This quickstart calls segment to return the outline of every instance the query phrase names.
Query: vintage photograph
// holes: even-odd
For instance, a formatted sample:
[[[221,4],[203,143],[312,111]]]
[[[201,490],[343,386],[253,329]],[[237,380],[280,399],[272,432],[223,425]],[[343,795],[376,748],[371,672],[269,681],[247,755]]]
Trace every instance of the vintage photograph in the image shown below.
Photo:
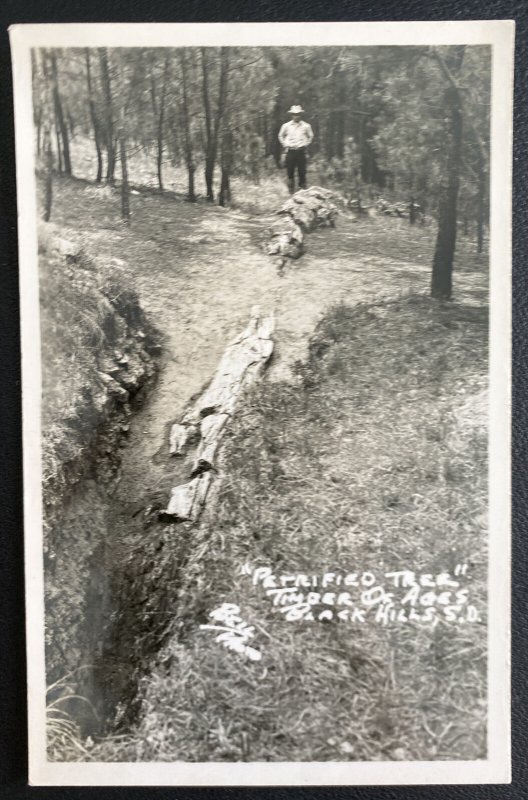
[[[337,769],[329,783],[353,783],[354,766],[430,766],[430,781],[439,762],[473,762],[476,782],[485,782],[491,737],[500,734],[507,751],[508,730],[490,722],[490,693],[508,699],[490,666],[491,579],[508,589],[508,518],[490,514],[490,492],[507,499],[507,468],[495,482],[490,413],[508,430],[507,385],[490,404],[490,312],[503,336],[494,356],[499,369],[508,363],[508,174],[501,173],[506,220],[493,229],[492,110],[508,120],[511,87],[493,95],[494,45],[470,36],[382,43],[342,36],[343,44],[319,42],[315,31],[301,43],[174,37],[172,43],[111,37],[25,37],[24,79],[27,126],[17,117],[17,158],[31,179],[25,233],[34,250],[34,272],[21,265],[23,324],[36,360],[24,385],[35,405],[25,407],[26,475],[35,475],[33,496],[26,490],[26,517],[39,533],[27,532],[28,602],[36,610],[33,669],[40,669],[34,702],[39,758],[53,769],[92,767],[94,784],[102,765],[187,764],[197,784],[205,765],[223,764],[223,784],[240,765],[302,765]],[[506,559],[499,577],[490,555],[490,535]],[[34,314],[23,303],[32,285]]]

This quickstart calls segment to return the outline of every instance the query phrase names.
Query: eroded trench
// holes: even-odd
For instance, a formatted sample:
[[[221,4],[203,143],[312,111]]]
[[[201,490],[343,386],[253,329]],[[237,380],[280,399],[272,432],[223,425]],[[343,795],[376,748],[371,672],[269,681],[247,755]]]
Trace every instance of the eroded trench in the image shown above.
[[[201,331],[200,319],[189,319],[189,323],[163,327],[165,336],[156,374],[132,392],[127,414],[117,409],[98,435],[96,445],[88,455],[91,464],[61,509],[59,539],[54,561],[46,564],[46,577],[51,590],[47,592],[47,680],[53,688],[49,700],[66,691],[76,695],[66,707],[80,727],[82,735],[95,737],[126,730],[135,720],[139,711],[138,685],[169,634],[184,636],[188,629],[206,621],[205,617],[187,619],[179,613],[179,596],[188,560],[192,554],[194,522],[170,522],[161,512],[166,506],[172,487],[187,482],[197,446],[190,447],[183,458],[169,455],[169,431],[187,406],[209,384],[228,341],[246,325],[251,304],[259,301],[265,288],[267,310],[281,310],[281,328],[275,337],[281,344],[278,358],[275,350],[271,371],[276,379],[288,378],[286,366],[302,353],[324,300],[320,290],[321,276],[315,269],[310,283],[304,274],[304,302],[291,292],[298,283],[294,272],[278,277],[275,264],[264,254],[259,256],[259,282],[250,277],[240,284],[238,259],[226,265],[224,278],[231,292],[231,276],[238,286],[237,293],[213,295],[222,312],[222,336],[211,336],[211,331]],[[206,298],[196,298],[195,317],[205,309]]]
[[[192,542],[192,522],[165,522],[158,514],[167,501],[171,487],[185,481],[192,451],[184,458],[174,458],[169,455],[168,432],[173,419],[166,419],[166,435],[152,461],[145,465],[140,481],[136,470],[127,469],[127,453],[134,445],[134,436],[144,429],[159,378],[142,388],[134,398],[128,431],[120,414],[114,415],[103,438],[118,447],[118,457],[104,453],[105,445],[97,447],[95,462],[64,505],[61,516],[63,547],[57,554],[58,568],[48,567],[48,575],[59,594],[76,609],[65,630],[48,641],[48,684],[58,680],[55,695],[73,685],[77,697],[67,704],[68,712],[79,725],[83,736],[102,735],[132,723],[138,710],[135,701],[138,682],[147,669],[150,660],[161,646],[170,621],[176,616],[180,579]],[[64,681],[63,674],[73,677],[72,681]]]
[[[68,712],[80,726],[82,737],[96,737],[125,730],[136,720],[140,705],[137,686],[169,634],[174,636],[176,619],[179,636],[184,637],[187,629],[207,619],[184,619],[178,612],[179,594],[187,561],[192,552],[196,521],[175,521],[164,513],[173,487],[188,482],[199,453],[199,439],[192,439],[181,456],[170,454],[170,430],[188,408],[192,408],[210,382],[212,374],[178,414],[159,421],[159,404],[178,367],[165,349],[157,374],[143,384],[130,400],[129,417],[119,407],[101,430],[92,453],[93,464],[64,505],[60,516],[61,544],[58,548],[58,569],[48,565],[48,577],[63,600],[75,609],[69,628],[48,642],[48,684],[59,678],[59,682],[50,699],[64,691],[64,664],[68,664],[75,696],[68,704]],[[145,439],[159,445],[146,461]],[[48,613],[54,603],[48,592]]]

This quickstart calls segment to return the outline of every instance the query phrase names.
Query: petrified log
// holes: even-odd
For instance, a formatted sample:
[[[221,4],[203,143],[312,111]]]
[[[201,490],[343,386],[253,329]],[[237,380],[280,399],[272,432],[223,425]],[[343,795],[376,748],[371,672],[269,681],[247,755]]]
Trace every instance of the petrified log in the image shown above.
[[[269,358],[273,349],[273,344],[271,337],[274,325],[273,317],[261,317],[256,309],[252,313],[252,317],[246,329],[231,342],[225,350],[213,379],[204,393],[195,404],[201,418],[211,414],[232,413],[244,384],[247,370],[253,364],[263,367]]]
[[[290,214],[295,223],[296,223],[306,232],[311,231],[315,226],[316,212],[303,203],[304,204],[296,204]]]
[[[303,190],[295,195],[295,202],[297,205],[301,205],[308,208],[315,213],[316,211],[329,201],[316,195],[307,190]]]
[[[274,328],[274,316],[261,316],[259,310],[254,308],[247,328],[232,340],[225,350],[213,379],[205,391],[186,412],[181,422],[172,426],[170,440],[171,453],[182,454],[192,435],[199,431],[200,441],[191,470],[191,481],[174,488],[166,510],[161,513],[164,517],[168,516],[177,521],[197,519],[205,501],[217,452],[227,423],[234,411],[242,391],[256,379],[264,368],[273,350],[273,342],[271,338]]]
[[[215,470],[214,461],[218,447],[220,443],[220,439],[207,444],[203,443],[200,445],[197,456],[193,464],[191,472],[191,477],[194,477],[204,472],[208,471]]]
[[[209,414],[202,419],[200,425],[201,440],[193,466],[192,465],[191,477],[214,468],[214,460],[221,438],[223,434],[223,430],[229,418],[228,413],[221,413],[219,414]]]
[[[170,433],[170,445],[169,450],[171,455],[178,456],[183,455],[187,445],[197,437],[198,433],[198,426],[187,422],[182,424],[176,423],[172,425]]]
[[[218,414],[210,414],[203,418],[200,423],[200,432],[201,438],[204,443],[209,443],[216,440],[220,436],[229,417],[228,413],[222,413]]]
[[[297,193],[282,206],[276,214],[288,217],[305,231],[311,230],[314,226],[317,210],[320,206],[322,201],[310,195],[299,196],[301,193]]]
[[[280,217],[280,222],[272,224],[266,232],[266,252],[270,255],[279,257],[279,269],[283,266],[286,258],[295,259],[300,257],[304,251],[304,244],[305,234],[319,226],[327,226],[334,227],[337,214],[337,207],[332,203],[333,193],[320,187],[315,186],[297,192],[285,202],[277,212]]]
[[[333,206],[322,206],[317,209],[316,214],[316,227],[335,227],[335,222],[337,215],[337,209]]]
[[[196,520],[202,509],[206,499],[211,480],[211,476],[210,472],[205,472],[186,483],[173,488],[171,494],[167,509],[160,513],[164,516],[172,517],[176,521],[181,521]]]
[[[299,258],[303,251],[303,246],[304,234],[302,229],[289,215],[285,218],[274,221],[269,227],[266,233],[267,243],[266,250],[269,255],[287,255],[291,258]]]

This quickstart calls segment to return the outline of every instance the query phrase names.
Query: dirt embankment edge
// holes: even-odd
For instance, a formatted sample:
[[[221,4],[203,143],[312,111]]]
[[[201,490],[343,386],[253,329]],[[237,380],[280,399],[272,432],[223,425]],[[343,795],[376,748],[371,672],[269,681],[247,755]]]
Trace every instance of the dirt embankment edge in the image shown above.
[[[110,498],[120,479],[121,452],[127,438],[131,416],[155,378],[161,351],[159,335],[143,311],[137,293],[116,280],[116,275],[110,271],[105,281],[98,281],[95,290],[101,295],[97,299],[97,328],[100,333],[91,351],[92,365],[85,375],[82,388],[55,427],[61,433],[51,442],[46,439],[46,426],[43,432],[44,481],[43,488],[47,683],[57,685],[54,694],[62,692],[73,674],[75,688],[82,684],[87,695],[91,667],[97,658],[101,632],[110,606],[109,588],[105,576],[108,539],[112,534],[109,515]],[[63,262],[65,273],[76,275],[97,269],[88,256],[73,244],[60,240],[48,245]],[[52,461],[53,469],[45,469]]]

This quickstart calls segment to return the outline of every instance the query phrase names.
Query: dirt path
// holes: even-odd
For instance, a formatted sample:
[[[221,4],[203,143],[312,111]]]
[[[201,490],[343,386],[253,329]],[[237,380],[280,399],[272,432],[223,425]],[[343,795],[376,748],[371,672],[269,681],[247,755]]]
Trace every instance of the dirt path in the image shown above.
[[[155,391],[133,420],[129,446],[124,450],[122,492],[129,495],[132,488],[147,482],[151,491],[159,478],[155,456],[166,443],[167,424],[179,417],[187,401],[209,381],[228,340],[245,325],[253,305],[258,304],[262,310],[276,312],[276,348],[267,380],[289,378],[291,364],[305,355],[308,339],[318,319],[330,305],[342,301],[357,303],[409,291],[425,291],[429,283],[433,238],[431,229],[410,228],[404,220],[381,219],[356,222],[341,214],[336,230],[322,229],[309,235],[306,254],[296,262],[291,261],[282,277],[278,275],[272,260],[258,247],[264,221],[233,210],[205,205],[192,205],[165,196],[136,194],[133,198],[133,215],[130,230],[118,224],[117,196],[107,189],[65,183],[59,212],[66,227],[82,227],[87,250],[103,258],[120,257],[132,272],[144,307],[166,338],[164,365]],[[458,285],[464,284],[465,301],[470,299],[472,278],[478,294],[483,294],[482,279],[471,272],[458,275]]]
[[[272,260],[256,246],[263,225],[259,220],[249,221],[242,216],[212,208],[203,215],[192,234],[180,238],[178,245],[189,253],[183,261],[170,255],[165,247],[153,257],[158,266],[151,272],[138,269],[136,273],[142,305],[166,336],[166,357],[158,383],[147,404],[135,417],[130,434],[131,445],[123,452],[123,491],[129,492],[129,482],[145,481],[145,464],[149,465],[149,483],[152,491],[157,481],[156,455],[166,442],[168,423],[178,418],[188,400],[210,380],[228,341],[244,327],[255,304],[276,316],[275,351],[267,380],[277,380],[290,377],[292,364],[305,355],[309,337],[318,319],[331,304],[341,301],[358,302],[403,290],[424,290],[428,277],[428,268],[393,263],[389,281],[385,262],[366,256],[351,257],[355,225],[348,221],[339,232],[321,230],[310,237],[308,253],[299,261],[287,267],[285,275],[280,277]],[[156,284],[156,292],[151,291],[153,280]],[[124,252],[125,261],[132,262]]]

